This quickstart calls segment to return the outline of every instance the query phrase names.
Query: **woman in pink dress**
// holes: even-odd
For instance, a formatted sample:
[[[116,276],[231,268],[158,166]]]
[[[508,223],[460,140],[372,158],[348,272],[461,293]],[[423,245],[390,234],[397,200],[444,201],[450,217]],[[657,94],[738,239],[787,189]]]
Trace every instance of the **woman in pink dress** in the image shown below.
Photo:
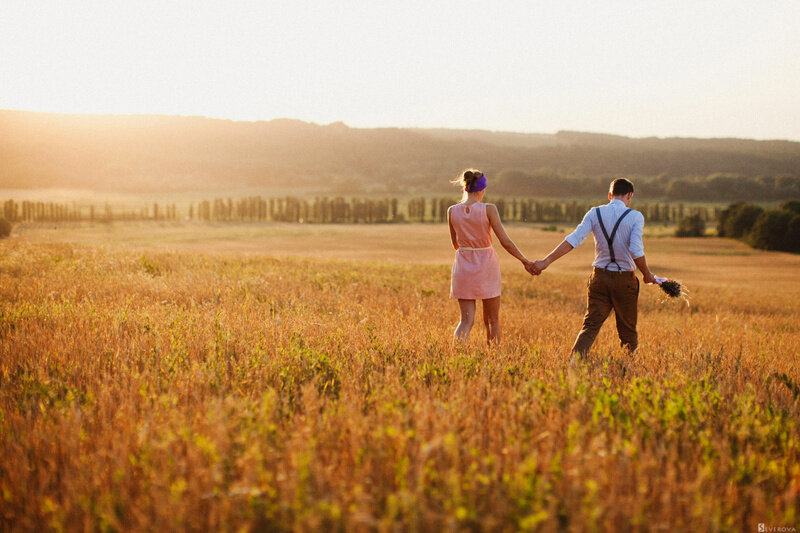
[[[505,250],[522,262],[526,269],[533,267],[532,263],[522,254],[506,233],[495,205],[482,203],[487,183],[486,177],[479,170],[467,169],[453,182],[463,187],[464,193],[461,202],[448,208],[448,220],[452,244],[456,251],[452,272],[450,297],[459,301],[461,319],[454,333],[454,341],[466,342],[474,322],[476,310],[476,300],[481,299],[483,303],[483,318],[487,334],[487,342],[497,344],[500,340],[499,316],[501,281],[498,257],[492,245],[492,229]]]

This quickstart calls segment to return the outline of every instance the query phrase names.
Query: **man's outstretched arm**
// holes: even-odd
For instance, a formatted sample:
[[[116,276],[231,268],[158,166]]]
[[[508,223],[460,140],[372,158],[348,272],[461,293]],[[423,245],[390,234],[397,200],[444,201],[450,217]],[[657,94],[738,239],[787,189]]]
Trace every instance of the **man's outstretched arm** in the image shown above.
[[[563,241],[552,251],[544,259],[534,262],[534,267],[538,269],[540,272],[547,268],[552,263],[581,244],[592,231],[591,209],[585,215],[581,222],[571,234],[567,235]]]
[[[561,257],[571,251],[574,247],[565,239],[552,251],[545,258],[534,263],[537,268],[541,271],[545,270],[548,266]]]

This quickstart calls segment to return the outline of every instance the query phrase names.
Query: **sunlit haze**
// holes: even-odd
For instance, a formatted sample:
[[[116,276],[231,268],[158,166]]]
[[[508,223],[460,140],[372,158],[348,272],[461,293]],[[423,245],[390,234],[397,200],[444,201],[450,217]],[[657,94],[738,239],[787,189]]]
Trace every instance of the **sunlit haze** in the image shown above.
[[[288,117],[324,124],[340,120],[353,127],[442,127],[549,133],[565,129],[642,136],[734,137],[800,140],[800,3],[795,0],[762,2],[723,1],[719,2],[535,2],[295,1],[207,2],[26,2],[4,1],[0,21],[0,109],[87,113],[197,115],[242,120],[265,120]]]

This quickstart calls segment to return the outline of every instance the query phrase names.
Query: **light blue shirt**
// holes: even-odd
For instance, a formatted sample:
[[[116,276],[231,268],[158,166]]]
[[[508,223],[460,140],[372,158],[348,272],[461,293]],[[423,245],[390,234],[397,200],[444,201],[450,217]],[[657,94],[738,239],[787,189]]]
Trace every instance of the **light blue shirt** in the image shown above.
[[[636,269],[634,259],[644,256],[643,236],[644,218],[640,211],[632,210],[621,222],[613,242],[616,261],[622,271],[632,271]],[[604,236],[594,209],[590,209],[586,214],[581,222],[571,234],[566,237],[566,241],[575,248],[580,245],[592,232],[595,242],[595,258],[592,266],[617,270],[617,264],[610,263],[611,259],[607,242]],[[605,228],[610,236],[619,217],[628,209],[623,201],[615,198],[607,204],[599,207]]]

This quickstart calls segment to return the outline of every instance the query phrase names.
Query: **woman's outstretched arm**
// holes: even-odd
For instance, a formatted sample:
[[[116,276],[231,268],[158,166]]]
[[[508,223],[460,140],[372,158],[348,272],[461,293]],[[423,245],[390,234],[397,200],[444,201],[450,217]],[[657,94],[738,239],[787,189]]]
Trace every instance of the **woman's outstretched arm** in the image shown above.
[[[527,265],[531,263],[517,247],[515,244],[507,234],[501,221],[496,206],[493,204],[486,204],[486,212],[492,228],[503,248],[510,254],[519,260],[525,265]]]

